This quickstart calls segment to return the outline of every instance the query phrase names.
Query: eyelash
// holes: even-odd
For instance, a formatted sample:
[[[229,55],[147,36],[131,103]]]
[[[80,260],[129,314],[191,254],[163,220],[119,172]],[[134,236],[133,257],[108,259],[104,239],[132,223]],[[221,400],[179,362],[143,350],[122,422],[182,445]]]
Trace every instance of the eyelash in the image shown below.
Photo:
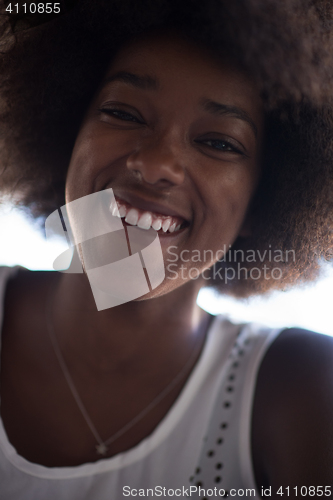
[[[144,122],[139,120],[139,119],[130,113],[127,112],[120,109],[113,108],[103,108],[98,110],[101,112],[112,116],[117,119],[124,121],[138,123],[143,124]],[[209,142],[212,143],[222,143],[224,146],[221,148],[209,145],[207,146],[211,148],[220,151],[225,151],[239,154],[244,155],[243,152],[228,141],[219,139],[208,139],[200,141],[197,139],[196,143],[200,144],[204,144]],[[123,118],[127,116],[129,118]]]
[[[243,155],[245,154],[243,152],[228,141],[219,139],[205,139],[207,140],[195,141],[195,142],[199,144],[202,144],[207,145],[206,143],[210,142],[211,143],[221,143],[225,146],[221,148],[209,145],[207,146],[220,151],[223,151],[237,153]]]
[[[114,117],[117,119],[125,121],[140,123],[142,124],[143,122],[133,115],[120,109],[103,108],[99,110],[100,112],[105,113]],[[125,116],[130,118],[131,119],[122,118]]]

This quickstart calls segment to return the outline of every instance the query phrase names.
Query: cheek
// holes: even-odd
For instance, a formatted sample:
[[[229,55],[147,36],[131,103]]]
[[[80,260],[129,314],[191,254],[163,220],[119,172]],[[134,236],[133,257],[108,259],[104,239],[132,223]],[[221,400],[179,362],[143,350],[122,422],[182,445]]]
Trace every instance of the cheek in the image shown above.
[[[236,237],[241,226],[257,184],[257,168],[255,164],[238,165],[225,166],[219,174],[215,176],[215,182],[211,184],[208,194],[207,202],[211,207],[211,211],[214,222],[218,227],[224,226],[224,229],[228,228],[228,232],[235,237]]]
[[[112,162],[113,168],[113,172],[117,172],[117,175],[121,175],[121,167],[124,157],[128,156],[140,143],[140,138],[137,131],[133,131],[125,133],[121,130],[111,129],[104,123],[88,122],[81,130],[77,138],[73,151],[68,171],[66,182],[66,199],[70,201],[84,195],[103,189],[103,182],[110,181],[110,165]]]
[[[235,221],[236,226],[238,231],[245,218],[247,211],[255,190],[257,183],[256,179],[253,175],[249,170],[241,171],[241,172],[234,175],[234,177],[230,183],[231,200],[230,205],[231,209],[231,213]]]
[[[173,276],[177,276],[179,281],[192,279],[199,273],[210,267],[219,260],[234,242],[240,233],[247,210],[256,185],[256,177],[251,164],[241,165],[219,164],[220,169],[209,173],[213,176],[208,175],[209,170],[207,168],[205,178],[201,176],[202,182],[200,191],[203,210],[198,212],[191,232],[181,246],[173,250],[179,258],[175,261],[168,257],[166,261],[169,272],[170,283],[179,283]]]
[[[86,128],[80,132],[75,143],[68,170],[66,182],[66,202],[68,202],[93,192],[95,180],[99,170],[108,164],[109,152],[109,148],[105,148],[105,138],[92,129]]]

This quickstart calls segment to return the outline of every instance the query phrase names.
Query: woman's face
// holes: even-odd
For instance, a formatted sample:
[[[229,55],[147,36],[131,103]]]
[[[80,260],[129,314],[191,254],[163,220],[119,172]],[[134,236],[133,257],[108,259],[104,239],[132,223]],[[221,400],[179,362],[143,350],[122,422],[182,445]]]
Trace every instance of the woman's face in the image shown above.
[[[66,202],[112,187],[121,212],[125,214],[129,222],[158,230],[165,263],[166,279],[149,296],[161,295],[198,276],[219,259],[224,248],[228,248],[239,235],[245,234],[247,209],[259,179],[260,169],[260,149],[263,115],[261,101],[255,86],[248,76],[228,62],[222,63],[209,52],[188,41],[174,35],[152,35],[123,47],[114,59],[100,88],[89,107],[76,141],[69,167],[66,188]]]

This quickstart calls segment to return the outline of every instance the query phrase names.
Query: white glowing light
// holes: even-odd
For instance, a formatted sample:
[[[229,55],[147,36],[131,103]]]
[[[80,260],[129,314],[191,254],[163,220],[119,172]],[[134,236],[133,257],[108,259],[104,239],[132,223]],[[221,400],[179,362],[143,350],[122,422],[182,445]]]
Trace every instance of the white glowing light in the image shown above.
[[[331,312],[331,300],[333,289],[333,270],[328,267],[325,277],[316,283],[287,292],[275,292],[267,298],[255,298],[242,301],[219,295],[210,289],[202,289],[198,297],[198,304],[206,310],[214,314],[227,314],[236,321],[255,321],[271,326],[298,326],[333,336],[333,320]],[[55,239],[49,244],[45,239],[41,231],[34,228],[24,215],[7,205],[0,208],[0,265],[14,266],[18,264],[33,270],[53,270],[52,264],[57,255],[66,250],[67,246],[60,240]]]

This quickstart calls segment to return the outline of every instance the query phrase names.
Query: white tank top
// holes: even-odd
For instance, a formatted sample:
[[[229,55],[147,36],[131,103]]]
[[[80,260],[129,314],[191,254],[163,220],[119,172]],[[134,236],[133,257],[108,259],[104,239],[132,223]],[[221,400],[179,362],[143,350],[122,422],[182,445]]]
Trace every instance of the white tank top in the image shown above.
[[[268,347],[281,330],[274,330],[255,324],[241,325],[233,324],[225,316],[217,316],[212,323],[201,355],[177,400],[152,433],[135,447],[110,458],[71,467],[48,467],[30,462],[18,454],[9,441],[0,418],[0,500],[117,500],[136,497],[151,498],[219,498],[224,494],[236,498],[247,496],[259,498],[254,479],[251,460],[250,435],[251,411],[258,369]],[[4,294],[6,281],[19,269],[2,267],[0,271],[0,332],[2,327]]]

